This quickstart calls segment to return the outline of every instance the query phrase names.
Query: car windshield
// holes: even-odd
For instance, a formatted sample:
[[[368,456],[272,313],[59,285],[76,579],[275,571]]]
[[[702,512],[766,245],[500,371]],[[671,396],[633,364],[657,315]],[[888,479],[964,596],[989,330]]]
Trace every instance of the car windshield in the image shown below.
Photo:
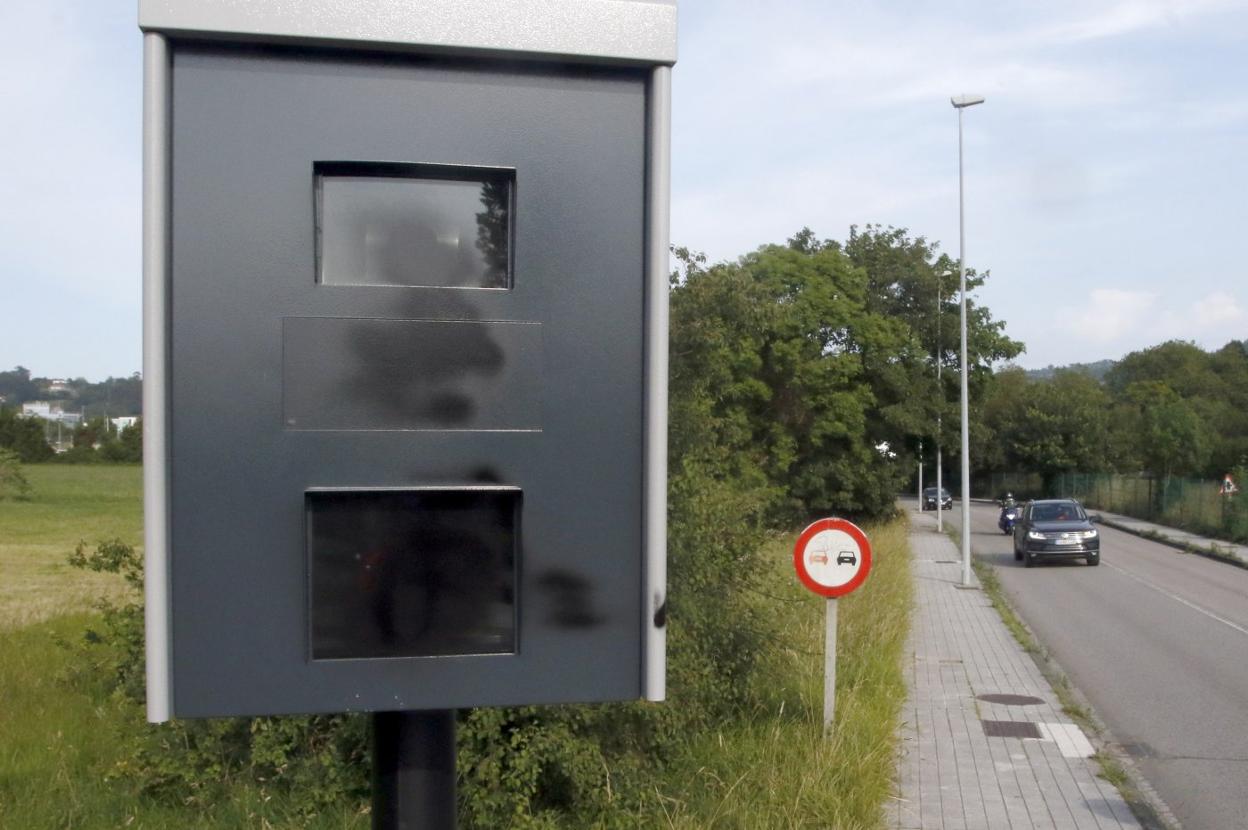
[[[1033,508],[1033,521],[1081,521],[1087,518],[1080,506],[1073,502],[1060,502],[1062,503],[1038,504]]]

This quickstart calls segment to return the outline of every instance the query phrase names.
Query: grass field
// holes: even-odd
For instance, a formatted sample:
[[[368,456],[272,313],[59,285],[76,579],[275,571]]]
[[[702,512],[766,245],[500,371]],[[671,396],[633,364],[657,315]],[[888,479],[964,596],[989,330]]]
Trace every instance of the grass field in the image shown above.
[[[367,828],[370,820],[362,804],[350,804],[309,819],[260,782],[240,781],[214,803],[172,803],[143,796],[117,770],[129,756],[128,742],[142,728],[139,708],[107,692],[100,679],[84,669],[82,651],[69,648],[93,622],[91,603],[100,593],[120,598],[126,589],[119,577],[70,569],[65,557],[81,539],[91,544],[113,537],[137,546],[141,541],[141,473],[136,466],[28,466],[34,497],[28,502],[0,501],[0,697],[0,828],[312,828]],[[770,648],[753,684],[754,709],[704,734],[690,736],[687,750],[653,777],[659,807],[635,818],[637,827],[702,828],[874,828],[884,826],[883,806],[893,794],[896,727],[906,691],[900,665],[913,597],[904,519],[869,528],[875,554],[872,575],[863,588],[839,602],[838,686],[835,730],[822,737],[823,638],[825,602],[797,585],[791,562],[792,535],[777,537],[763,550],[769,567],[755,588],[759,602],[785,635]]]
[[[142,543],[142,499],[141,468],[136,465],[26,465],[23,469],[33,488],[32,496],[28,501],[0,500],[0,579],[4,580],[0,596],[0,633],[74,611],[87,611],[99,596],[117,597],[127,589],[121,579],[111,574],[91,573],[71,568],[65,559],[80,540],[92,544],[115,537],[139,548]]]

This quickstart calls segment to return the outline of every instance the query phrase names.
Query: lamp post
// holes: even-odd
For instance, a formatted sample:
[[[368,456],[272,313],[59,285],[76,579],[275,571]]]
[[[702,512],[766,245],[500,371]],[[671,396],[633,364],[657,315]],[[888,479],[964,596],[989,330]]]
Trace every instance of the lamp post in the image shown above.
[[[965,253],[962,114],[964,109],[985,102],[983,95],[963,95],[951,97],[951,104],[958,112],[959,180],[959,261],[960,285],[961,372],[961,517],[962,587],[969,587],[971,583],[969,425],[966,286],[965,267]]]
[[[936,503],[937,533],[943,533],[942,499],[943,490],[942,477],[942,467],[943,463],[941,446],[942,432],[943,406],[945,402],[945,397],[941,378],[943,358],[943,351],[941,337],[941,288],[938,275],[937,292],[937,307],[936,311],[937,337],[936,363],[938,387],[940,395],[940,407],[937,414],[936,458]]]
[[[920,513],[923,508],[923,442],[921,437],[918,442],[918,498]]]

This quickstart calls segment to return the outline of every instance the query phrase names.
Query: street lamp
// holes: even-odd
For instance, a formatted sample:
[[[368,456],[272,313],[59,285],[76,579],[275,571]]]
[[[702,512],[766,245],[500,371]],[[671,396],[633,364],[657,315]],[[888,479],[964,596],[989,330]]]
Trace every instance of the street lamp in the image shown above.
[[[983,95],[964,95],[951,97],[951,104],[958,112],[959,170],[959,255],[960,289],[961,371],[961,509],[962,587],[971,586],[969,425],[967,337],[967,318],[965,262],[964,199],[963,170],[963,109],[985,102]]]
[[[941,280],[945,274],[943,273],[937,277],[937,295],[936,322],[937,328],[936,371],[940,401],[940,407],[937,413],[936,458],[936,503],[937,533],[943,533],[942,505],[941,500],[943,492],[942,475],[943,462],[941,445],[942,431],[943,407],[945,403],[945,396],[941,377],[943,360],[943,348],[941,336]]]

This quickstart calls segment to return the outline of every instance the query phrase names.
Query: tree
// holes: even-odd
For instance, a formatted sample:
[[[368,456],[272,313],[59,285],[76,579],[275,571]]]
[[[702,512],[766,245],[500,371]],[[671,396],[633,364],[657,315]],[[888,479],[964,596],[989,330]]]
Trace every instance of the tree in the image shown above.
[[[7,449],[0,449],[0,499],[11,498],[22,500],[29,499],[31,492],[31,487],[21,468],[20,458],[17,453]]]
[[[685,272],[676,276],[672,297],[672,357],[673,423],[686,422],[692,431],[687,437],[673,427],[672,446],[680,451],[713,435],[724,440],[737,473],[753,471],[777,493],[770,515],[777,524],[828,511],[874,515],[891,510],[894,496],[908,475],[919,439],[935,435],[937,421],[943,421],[949,446],[957,429],[957,303],[950,279],[953,264],[920,237],[912,239],[904,229],[852,228],[848,243],[819,239],[805,227],[782,245],[765,246],[733,263],[706,266],[704,259],[677,249]],[[1007,338],[987,310],[972,305],[968,326],[973,398],[982,394],[994,361],[1019,353],[1022,345]],[[684,420],[675,407],[698,406],[697,416]],[[935,376],[937,360],[948,364],[941,389]],[[984,279],[971,274],[970,285],[980,285]],[[678,391],[703,390],[686,396]]]
[[[1108,464],[1110,397],[1099,382],[1083,373],[1059,370],[1051,380],[1030,381],[1019,368],[1000,372],[995,379],[985,407],[985,420],[992,433],[1000,469],[1026,470],[1038,473],[1043,477],[1046,490],[1052,489],[1056,477],[1063,472],[1102,470]]]
[[[137,372],[126,378],[112,377],[97,383],[91,383],[81,378],[70,381],[69,385],[78,407],[86,418],[112,417],[138,415],[142,413],[142,376]]]
[[[766,246],[734,262],[705,267],[695,256],[684,257],[685,273],[676,280],[671,299],[672,450],[676,459],[692,451],[713,461],[720,472],[767,494],[771,521],[783,525],[819,512],[874,514],[889,510],[898,475],[873,447],[867,427],[874,398],[863,365],[867,351],[894,349],[904,340],[904,331],[896,323],[865,311],[866,276],[833,246],[798,242],[785,246]]]
[[[1203,465],[1190,473],[1209,476],[1220,475],[1248,452],[1248,356],[1243,342],[1233,340],[1217,352],[1209,353],[1190,342],[1170,341],[1129,354],[1110,370],[1105,379],[1118,400],[1135,405],[1129,391],[1133,385],[1141,383],[1161,383],[1183,401],[1204,427]]]
[[[868,370],[879,413],[871,421],[874,442],[917,451],[917,441],[938,439],[951,460],[955,454],[947,451],[959,445],[960,415],[960,305],[957,261],[939,252],[939,245],[920,236],[912,237],[906,229],[867,224],[862,228],[851,226],[848,241],[841,247],[853,263],[867,273],[867,309],[905,326],[909,345],[868,358]],[[1004,323],[994,320],[988,309],[975,303],[972,296],[967,303],[967,336],[972,452],[991,446],[990,430],[982,420],[978,403],[984,399],[995,363],[1014,358],[1023,351],[1023,344],[1004,335]],[[990,275],[967,269],[967,293],[981,287]],[[936,360],[940,362],[942,386],[936,387]],[[978,457],[971,459],[978,469],[987,459]]]
[[[16,410],[0,406],[0,447],[14,451],[23,463],[32,463],[46,461],[52,458],[54,453],[44,436],[44,422],[40,419],[20,416]]]
[[[1126,388],[1126,396],[1136,407],[1136,428],[1138,455],[1152,472],[1163,477],[1165,487],[1172,475],[1195,474],[1203,468],[1207,460],[1210,441],[1207,427],[1192,405],[1181,397],[1165,383],[1160,381],[1137,381]]]
[[[0,372],[0,403],[19,408],[21,404],[39,397],[39,388],[32,380],[29,370],[19,365],[11,371]]]
[[[138,463],[142,461],[143,433],[143,424],[142,419],[137,419],[134,424],[123,429],[118,440],[120,451],[118,460],[128,462]]]

